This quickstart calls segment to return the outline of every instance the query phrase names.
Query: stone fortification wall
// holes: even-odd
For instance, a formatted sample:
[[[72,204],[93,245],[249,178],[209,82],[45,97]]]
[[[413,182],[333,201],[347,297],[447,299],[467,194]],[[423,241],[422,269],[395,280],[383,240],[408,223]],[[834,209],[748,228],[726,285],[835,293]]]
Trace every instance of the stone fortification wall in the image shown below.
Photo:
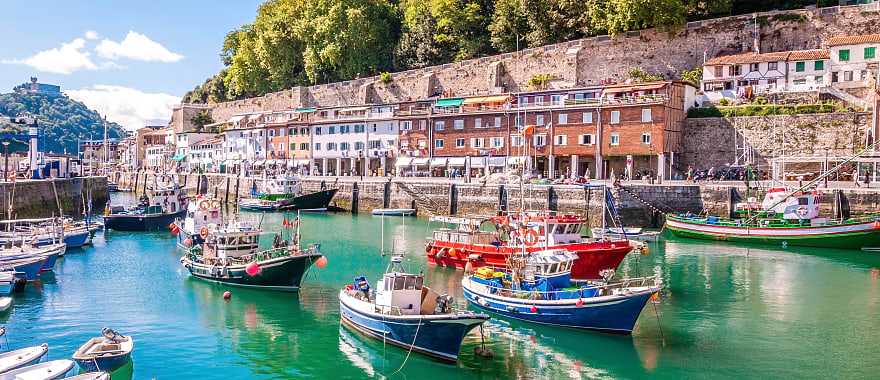
[[[830,157],[848,156],[864,148],[866,131],[871,122],[871,115],[867,113],[831,113],[820,114],[711,118],[693,118],[685,120],[682,153],[678,156],[679,168],[691,165],[697,168],[705,168],[733,163],[737,153],[735,141],[742,145],[744,141],[753,149],[756,162],[759,166],[766,167],[769,159],[784,155],[790,157],[824,157],[827,148]]]
[[[639,68],[675,79],[681,70],[701,66],[705,57],[753,49],[754,42],[752,36],[757,19],[761,51],[775,51],[817,48],[831,35],[875,33],[880,27],[880,14],[869,6],[851,6],[780,12],[761,13],[755,19],[751,14],[689,23],[684,29],[671,33],[651,29],[626,33],[616,37],[602,36],[523,50],[516,52],[392,74],[391,83],[381,83],[377,77],[306,87],[299,87],[255,98],[211,105],[214,120],[226,120],[236,113],[286,109],[304,106],[327,106],[401,102],[427,97],[444,91],[463,96],[510,91],[514,92],[528,89],[527,82],[536,74],[551,74],[556,78],[549,86],[558,88],[599,84],[602,80],[624,81],[630,68]]]
[[[64,215],[79,217],[83,211],[83,201],[87,201],[90,193],[92,198],[92,210],[96,213],[103,212],[105,204],[108,200],[107,177],[84,177],[82,178],[47,180],[36,180],[18,181],[13,184],[8,182],[0,183],[0,220],[10,219],[7,213],[9,206],[9,198],[12,197],[13,219],[50,217],[59,215],[59,202]]]

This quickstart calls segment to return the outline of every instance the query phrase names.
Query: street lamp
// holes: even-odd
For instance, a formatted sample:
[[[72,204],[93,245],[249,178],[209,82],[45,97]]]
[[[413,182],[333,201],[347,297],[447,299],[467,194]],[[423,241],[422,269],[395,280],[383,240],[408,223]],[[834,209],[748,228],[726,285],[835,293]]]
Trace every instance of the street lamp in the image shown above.
[[[8,177],[8,147],[11,143],[8,141],[3,141],[2,144],[4,147],[4,175],[3,177],[5,181]]]

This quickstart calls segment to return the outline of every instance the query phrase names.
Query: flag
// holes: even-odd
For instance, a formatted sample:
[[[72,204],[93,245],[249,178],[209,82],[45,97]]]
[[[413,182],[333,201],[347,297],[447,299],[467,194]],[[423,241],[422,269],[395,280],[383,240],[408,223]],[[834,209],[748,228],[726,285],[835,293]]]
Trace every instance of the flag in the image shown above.
[[[524,128],[523,133],[524,136],[528,137],[534,134],[535,130],[535,126],[533,125],[529,125]]]
[[[286,228],[290,227],[290,225],[289,220],[285,217],[283,220],[282,225]]]

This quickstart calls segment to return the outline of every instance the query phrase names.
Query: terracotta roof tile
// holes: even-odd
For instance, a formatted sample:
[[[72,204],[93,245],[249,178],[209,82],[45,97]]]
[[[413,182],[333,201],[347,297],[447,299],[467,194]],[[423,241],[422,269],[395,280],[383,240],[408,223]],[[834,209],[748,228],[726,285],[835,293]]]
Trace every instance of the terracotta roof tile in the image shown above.
[[[876,42],[880,42],[880,34],[869,34],[867,35],[839,36],[830,38],[827,43],[829,47],[833,46],[850,45],[868,43]]]
[[[788,59],[790,61],[806,60],[810,60],[829,59],[830,55],[828,50],[820,49],[815,49],[811,50],[804,50],[794,51],[790,52]]]
[[[705,65],[736,64],[767,62],[780,61],[785,61],[789,53],[790,52],[781,52],[763,53],[759,54],[750,52],[738,54],[721,56],[714,57],[708,60]]]

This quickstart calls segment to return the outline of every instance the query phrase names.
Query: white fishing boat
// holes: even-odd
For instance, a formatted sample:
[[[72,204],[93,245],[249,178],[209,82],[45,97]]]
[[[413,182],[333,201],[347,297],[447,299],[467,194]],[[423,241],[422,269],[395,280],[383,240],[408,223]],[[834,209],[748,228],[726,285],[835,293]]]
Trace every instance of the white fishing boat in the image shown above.
[[[44,362],[25,367],[20,368],[1,374],[0,375],[0,380],[51,380],[63,378],[74,366],[74,362],[70,360],[64,359]]]
[[[88,373],[82,374],[70,377],[64,378],[64,380],[110,380],[111,378],[109,373],[105,372],[90,372]]]
[[[39,359],[48,352],[48,345],[44,343],[44,344],[38,346],[28,347],[6,352],[0,354],[0,373],[5,373],[14,369],[31,364]]]
[[[372,210],[372,215],[383,216],[412,216],[416,214],[416,209],[410,208],[377,208]]]
[[[113,330],[105,327],[101,332],[101,336],[90,339],[85,343],[74,353],[73,358],[82,369],[88,371],[112,371],[128,363],[131,359],[131,354],[134,345],[132,337],[119,334]]]
[[[622,228],[618,227],[612,227],[608,228],[591,228],[591,237],[598,239],[629,239],[645,241],[654,241],[658,240],[660,233],[659,231],[648,231],[641,228],[631,227],[626,227]]]

